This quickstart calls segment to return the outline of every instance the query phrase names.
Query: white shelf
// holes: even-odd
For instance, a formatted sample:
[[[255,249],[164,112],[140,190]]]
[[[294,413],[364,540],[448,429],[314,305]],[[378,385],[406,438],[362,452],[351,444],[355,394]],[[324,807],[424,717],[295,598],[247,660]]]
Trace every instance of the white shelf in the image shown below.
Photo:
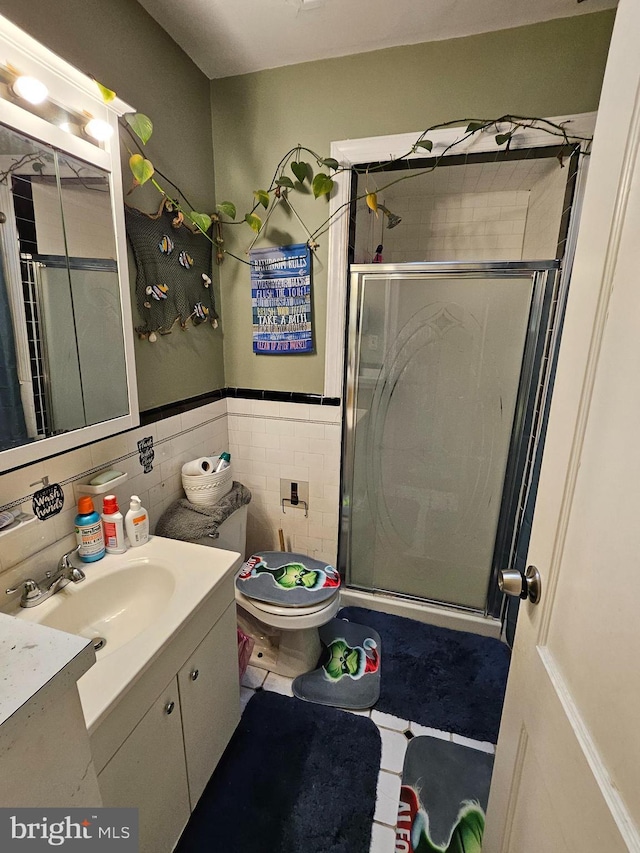
[[[16,516],[14,522],[0,529],[0,537],[6,534],[22,528],[32,522],[37,520],[36,516],[21,512],[15,514]]]
[[[81,495],[97,495],[110,493],[115,488],[123,483],[128,478],[128,473],[124,473],[100,485],[93,485],[76,482],[74,484],[74,490],[76,498]]]

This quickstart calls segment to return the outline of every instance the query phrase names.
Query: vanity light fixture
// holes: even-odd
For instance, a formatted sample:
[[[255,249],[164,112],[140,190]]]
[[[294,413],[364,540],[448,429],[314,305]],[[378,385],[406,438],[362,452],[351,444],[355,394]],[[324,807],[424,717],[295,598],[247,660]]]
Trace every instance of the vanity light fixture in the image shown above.
[[[94,139],[100,142],[105,141],[113,135],[113,127],[107,122],[101,119],[92,118],[85,126],[85,132]]]
[[[48,89],[43,83],[35,78],[21,74],[13,83],[13,92],[19,97],[34,105],[43,103],[48,98]]]

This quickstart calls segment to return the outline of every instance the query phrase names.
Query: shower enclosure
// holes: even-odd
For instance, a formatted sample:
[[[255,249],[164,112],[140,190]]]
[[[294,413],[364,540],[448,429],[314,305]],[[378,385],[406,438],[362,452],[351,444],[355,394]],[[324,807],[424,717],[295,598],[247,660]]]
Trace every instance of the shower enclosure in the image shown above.
[[[501,600],[496,579],[498,570],[511,565],[538,435],[540,403],[545,391],[558,303],[559,261],[514,262],[352,265],[349,304],[343,456],[343,509],[340,536],[340,568],[351,588],[438,603],[493,616],[498,615]]]

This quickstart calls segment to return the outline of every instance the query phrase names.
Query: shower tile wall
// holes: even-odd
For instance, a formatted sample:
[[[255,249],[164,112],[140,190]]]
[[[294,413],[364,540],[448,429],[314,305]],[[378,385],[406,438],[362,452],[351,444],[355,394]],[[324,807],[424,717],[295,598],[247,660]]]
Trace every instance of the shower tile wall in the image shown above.
[[[480,193],[448,193],[439,195],[410,197],[389,202],[393,211],[404,218],[402,224],[384,234],[384,258],[386,262],[458,260],[521,259],[529,192],[524,190]],[[408,225],[403,229],[404,220]]]
[[[378,192],[378,200],[403,219],[394,229],[386,229],[387,218],[380,213],[377,219],[362,200],[358,203],[355,257],[357,263],[371,262],[377,245],[382,242],[384,262],[391,263],[422,261],[474,260],[517,260],[555,257],[566,175],[555,158],[493,163],[479,163],[441,167],[425,175],[402,181]],[[360,178],[358,192],[371,191],[393,179],[397,172]]]
[[[533,186],[530,193],[527,220],[523,250],[523,259],[555,258],[559,233],[559,224],[564,211],[565,181],[564,171],[558,168],[557,161],[545,161],[546,169],[540,169],[540,177]]]
[[[278,528],[282,527],[287,548],[336,565],[339,510],[341,411],[338,407],[227,398],[230,449],[234,463],[234,475],[252,491],[252,500],[248,512],[247,553],[263,548],[279,550]],[[280,478],[309,483],[309,515],[305,518],[304,509],[286,506],[284,514],[280,501]]]

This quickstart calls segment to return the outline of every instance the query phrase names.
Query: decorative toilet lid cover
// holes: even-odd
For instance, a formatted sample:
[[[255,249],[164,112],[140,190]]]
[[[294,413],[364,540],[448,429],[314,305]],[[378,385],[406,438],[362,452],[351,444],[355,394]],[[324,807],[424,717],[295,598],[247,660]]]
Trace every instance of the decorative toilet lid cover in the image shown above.
[[[236,586],[240,592],[252,599],[282,606],[301,607],[320,603],[333,597],[340,586],[340,577],[336,569],[325,563],[299,553],[266,551],[251,556],[243,565],[236,579]]]

